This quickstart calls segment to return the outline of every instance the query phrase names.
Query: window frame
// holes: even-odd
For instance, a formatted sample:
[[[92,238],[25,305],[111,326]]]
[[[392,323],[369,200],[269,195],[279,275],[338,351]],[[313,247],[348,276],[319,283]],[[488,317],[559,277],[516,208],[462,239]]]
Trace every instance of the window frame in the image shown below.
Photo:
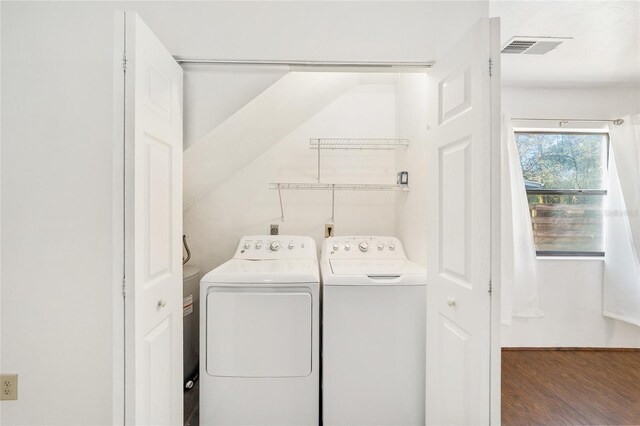
[[[590,131],[569,131],[559,128],[555,129],[534,130],[520,129],[513,129],[517,144],[517,134],[563,134],[580,136],[581,135],[600,135],[606,137],[606,156],[605,165],[607,172],[609,168],[610,146],[610,135],[608,131],[601,128]],[[574,189],[570,190],[554,189],[525,189],[527,197],[530,195],[601,195],[605,197],[608,195],[608,179],[606,182],[606,189]],[[604,257],[605,251],[556,250],[536,250],[536,256],[541,257]],[[523,177],[523,186],[524,184],[524,175]]]

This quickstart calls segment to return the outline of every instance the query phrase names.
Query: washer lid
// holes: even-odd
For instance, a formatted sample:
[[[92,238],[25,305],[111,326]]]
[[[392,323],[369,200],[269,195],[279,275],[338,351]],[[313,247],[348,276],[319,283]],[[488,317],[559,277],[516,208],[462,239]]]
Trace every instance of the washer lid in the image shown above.
[[[413,262],[403,259],[378,259],[374,260],[362,259],[332,259],[322,263],[322,268],[323,286],[371,285],[426,285],[427,273],[426,269]]]
[[[254,260],[232,259],[207,274],[202,278],[201,283],[218,283],[222,284],[227,283],[231,284],[238,283],[262,284],[295,283],[319,283],[319,273],[317,260],[309,259],[288,259],[266,260]]]
[[[330,259],[329,261],[333,274],[338,275],[357,275],[380,276],[394,276],[420,274],[425,274],[426,270],[415,263],[402,259],[377,259],[373,260],[363,259],[356,259],[352,260],[346,259]]]

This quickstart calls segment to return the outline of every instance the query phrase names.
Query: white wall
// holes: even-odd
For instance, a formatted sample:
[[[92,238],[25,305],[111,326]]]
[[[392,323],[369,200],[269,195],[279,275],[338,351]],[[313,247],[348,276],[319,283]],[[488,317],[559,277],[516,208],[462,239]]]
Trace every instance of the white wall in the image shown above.
[[[280,68],[228,66],[211,66],[194,64],[184,66],[184,150],[188,149],[262,92],[285,75],[287,71]]]
[[[185,211],[184,224],[191,245],[194,264],[207,271],[230,259],[242,235],[269,234],[269,224],[279,224],[281,234],[314,236],[319,250],[324,239],[324,225],[331,222],[331,193],[327,191],[302,191],[282,192],[285,222],[280,221],[280,209],[277,191],[269,189],[269,182],[316,182],[317,151],[309,148],[309,139],[319,137],[385,137],[392,138],[396,136],[396,103],[395,84],[361,84],[350,89],[301,125],[292,128],[289,134],[206,196],[193,207]],[[388,192],[337,192],[335,198],[335,235],[355,235],[368,234],[395,235],[395,194]],[[321,152],[321,181],[329,183],[395,183],[396,165],[394,151],[363,151],[327,150]],[[303,73],[297,78],[307,78],[310,85],[315,83],[314,73]],[[250,130],[251,123],[246,123]]]
[[[640,347],[640,328],[632,325],[602,316],[603,261],[598,259],[561,259],[555,260],[545,259],[538,262],[541,305],[545,318],[533,319],[514,318],[512,326],[502,326],[502,345],[506,347]],[[635,112],[640,112],[640,89],[632,87],[559,88],[513,87],[503,87],[503,111],[520,118],[560,118],[611,119]]]
[[[308,1],[302,2],[239,1],[203,2],[128,2],[126,9],[139,11],[142,17],[172,53],[184,56],[197,57],[256,59],[370,60],[425,60],[436,59],[444,52],[481,17],[488,17],[489,1],[449,1],[421,2],[369,1],[347,2]]]
[[[148,3],[131,2],[125,9],[136,9],[147,23],[174,54],[191,57],[270,59],[359,60],[382,60],[425,61],[436,59],[481,17],[488,16],[488,1],[369,2],[289,2],[195,2],[186,6],[180,2]],[[185,69],[184,101],[185,105],[185,149],[194,145],[199,139],[272,84],[287,71],[279,68],[259,68],[187,65]],[[169,18],[171,25],[165,25]]]
[[[234,58],[357,60],[435,60],[480,17],[488,16],[488,2],[124,2],[1,2],[2,49],[2,208],[1,371],[20,373],[20,400],[2,403],[2,422],[6,424],[108,424],[119,420],[112,417],[112,295],[120,280],[112,275],[112,99],[113,11],[119,9],[136,10],[174,55]],[[268,77],[255,85],[239,83],[239,96],[231,100],[231,110],[213,111],[201,127],[194,126],[194,135],[215,124],[269,83]],[[186,110],[209,108],[188,90]],[[250,204],[246,209],[261,209],[261,204]],[[277,219],[277,210],[269,215]]]
[[[358,83],[358,78],[354,74],[319,72],[315,73],[293,72],[287,74],[210,132],[184,153],[183,182],[183,210],[188,209],[214,189],[258,157],[298,126],[316,114],[330,102]]]
[[[398,238],[403,242],[408,257],[415,262],[426,267],[427,257],[427,220],[426,211],[428,199],[427,186],[427,143],[426,139],[427,125],[427,74],[401,74],[397,86],[397,107],[398,137],[409,139],[410,143],[409,148],[398,150],[397,155],[398,170],[404,170],[409,171],[409,185],[411,189],[409,193],[397,193],[396,198],[396,229]]]
[[[112,17],[109,13],[103,18],[74,16],[72,9],[31,3],[20,5],[2,2],[2,219],[1,372],[19,373],[18,401],[2,401],[2,424],[97,424],[111,421],[112,399],[112,224],[112,150],[112,49]]]
[[[594,119],[614,119],[624,115],[640,111],[640,85],[632,86],[610,87],[605,86],[559,87],[542,87],[506,86],[502,88],[502,109],[513,117],[522,118],[571,118]]]
[[[640,327],[602,316],[602,303],[603,261],[590,259],[576,260],[559,259],[555,260],[546,259],[539,261],[539,276],[541,304],[545,318],[534,319],[513,318],[512,326],[503,326],[503,346],[514,347],[640,347]]]

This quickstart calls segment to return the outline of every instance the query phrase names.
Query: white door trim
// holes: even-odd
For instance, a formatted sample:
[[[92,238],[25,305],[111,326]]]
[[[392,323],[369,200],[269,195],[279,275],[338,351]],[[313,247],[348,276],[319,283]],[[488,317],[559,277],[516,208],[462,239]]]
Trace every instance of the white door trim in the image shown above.
[[[491,110],[492,110],[490,127],[491,141],[491,282],[492,288],[491,307],[490,392],[490,424],[495,425],[501,425],[501,303],[501,236],[500,232],[501,228],[501,139],[501,72],[500,51],[495,55],[491,55],[491,75],[490,82]],[[490,29],[491,45],[500,46],[500,18],[490,18]]]
[[[499,20],[482,18],[472,27],[429,73],[431,94],[429,114],[429,183],[432,202],[428,210],[429,250],[428,271],[430,275],[428,291],[427,358],[427,423],[486,424],[499,422],[499,325],[492,318],[499,318],[499,224],[499,188],[500,144],[500,108],[499,47]]]
[[[125,53],[125,12],[120,10],[114,12],[113,25],[114,30],[113,37],[114,42],[113,61],[113,135],[112,203],[113,279],[113,287],[112,300],[113,304],[112,357],[113,378],[112,383],[112,425],[124,425],[125,401],[125,329],[124,268],[124,150],[125,140],[124,136],[125,124],[125,72],[123,65],[123,60]]]
[[[112,297],[113,305],[112,356],[113,380],[112,423],[116,425],[124,425],[125,401],[125,317],[123,290],[124,260],[124,152],[125,76],[123,65],[125,42],[125,11],[114,11],[113,93],[113,156],[112,201],[113,281],[113,290]],[[492,155],[492,190],[492,219],[491,274],[492,278],[491,329],[491,424],[500,424],[501,385],[500,354],[501,350],[500,335],[500,217],[500,132],[499,113],[491,124]],[[500,110],[500,56],[493,58],[493,74],[491,89],[492,98],[491,103],[492,109]],[[491,18],[491,38],[499,38],[499,18]]]
[[[125,12],[125,45],[126,55],[123,59],[126,83],[124,97],[124,248],[125,298],[124,309],[125,399],[124,424],[181,424],[183,407],[182,396],[183,385],[182,312],[182,161],[183,71],[153,32],[135,12]]]

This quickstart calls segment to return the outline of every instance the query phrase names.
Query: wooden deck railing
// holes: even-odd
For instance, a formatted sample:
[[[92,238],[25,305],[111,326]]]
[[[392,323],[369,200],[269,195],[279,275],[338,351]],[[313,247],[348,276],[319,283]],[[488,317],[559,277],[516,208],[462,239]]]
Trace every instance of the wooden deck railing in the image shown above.
[[[535,245],[537,250],[544,251],[550,250],[555,251],[602,251],[603,229],[602,207],[598,204],[538,204],[530,203],[530,211]]]

